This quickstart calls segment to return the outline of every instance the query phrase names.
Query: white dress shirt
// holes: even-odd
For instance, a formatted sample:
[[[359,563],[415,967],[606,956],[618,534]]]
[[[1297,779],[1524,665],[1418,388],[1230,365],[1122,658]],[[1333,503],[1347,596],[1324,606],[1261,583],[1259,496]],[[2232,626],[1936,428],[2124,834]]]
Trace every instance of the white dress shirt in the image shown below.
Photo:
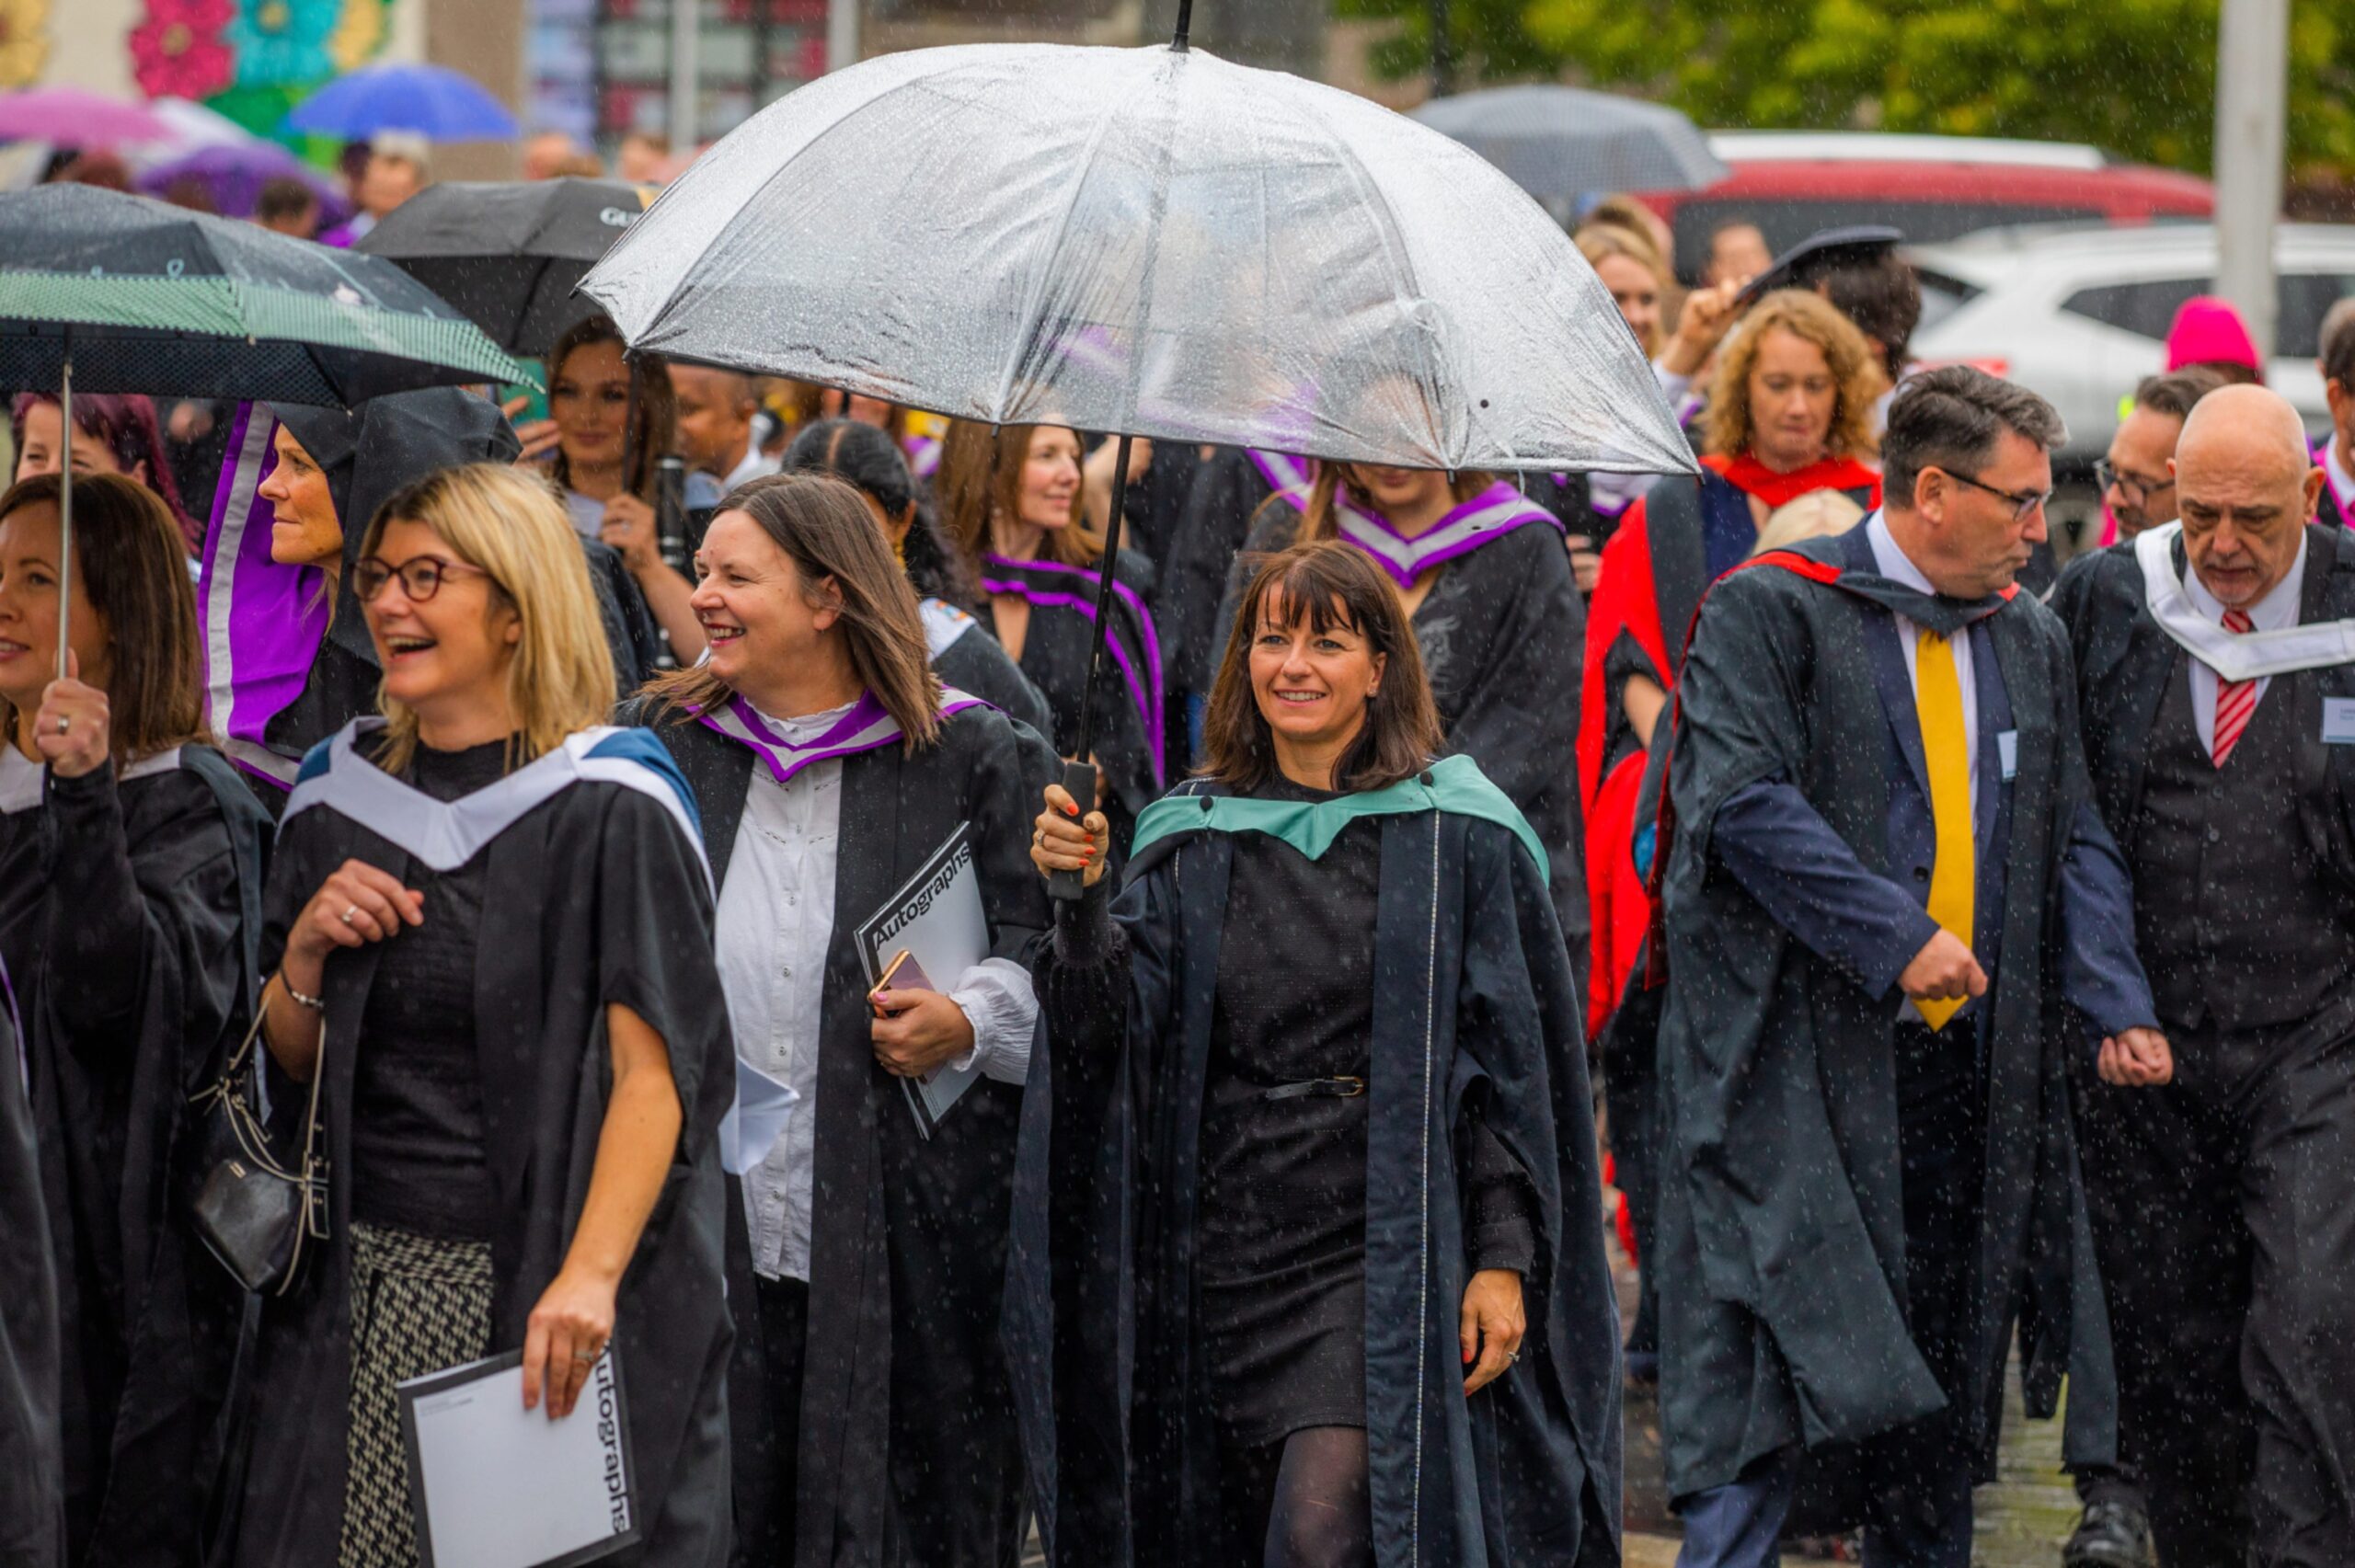
[[[2355,510],[2349,509],[2355,505],[2355,474],[2350,474],[2338,456],[2338,444],[2335,436],[2321,448],[2321,462],[2326,472],[2326,482],[2345,518],[2355,519]]]
[[[2299,624],[2303,575],[2307,555],[2307,542],[2302,528],[2296,555],[2283,578],[2259,601],[2246,609],[2254,631],[2282,630]],[[2202,747],[2213,757],[2219,675],[2211,667],[2195,657],[2186,659],[2194,722]],[[2185,572],[2183,582],[2186,598],[2203,620],[2221,625],[2225,607],[2208,590],[2195,567]],[[2257,678],[2250,712],[2253,718],[2256,704],[2262,703],[2272,677]]]
[[[745,455],[718,484],[723,496],[753,480],[775,475],[781,470],[781,460],[765,455],[755,440],[748,440]]]
[[[1947,641],[1959,678],[1973,809],[1977,807],[1979,722],[1973,654],[1967,628]],[[1865,524],[1879,576],[1928,595],[1937,592],[1933,584],[1894,540],[1882,511],[1875,510]],[[1909,681],[1918,698],[1918,624],[1907,617],[1892,612]]]
[[[827,955],[834,932],[843,763],[840,759],[812,762],[781,785],[762,761],[747,752],[751,781],[717,910],[718,964],[737,1048],[746,1062],[788,1083],[801,1098],[783,1134],[761,1164],[743,1175],[743,1197],[756,1272],[766,1277],[809,1278],[818,1070]],[[992,1080],[1019,1083],[1025,1079],[1038,1006],[1028,972],[1009,960],[990,958],[965,972],[948,991],[974,1028],[974,1047],[952,1064],[960,1070],[977,1066]],[[762,718],[793,741],[806,745],[845,715],[849,705],[797,719]]]

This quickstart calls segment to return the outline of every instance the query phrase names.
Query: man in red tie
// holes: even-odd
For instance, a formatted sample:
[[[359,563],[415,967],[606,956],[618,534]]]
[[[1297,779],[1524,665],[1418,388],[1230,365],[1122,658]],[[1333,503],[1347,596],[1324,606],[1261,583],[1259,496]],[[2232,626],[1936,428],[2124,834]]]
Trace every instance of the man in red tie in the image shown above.
[[[2355,1564],[2355,532],[2311,523],[2324,482],[2291,405],[2260,386],[2211,392],[2187,418],[2173,464],[2180,521],[2072,565],[2053,602],[2070,630],[2095,796],[2134,877],[2137,947],[2176,1059],[2173,1083],[2137,1093],[2117,1062],[2081,1074],[2079,1134],[2120,1381],[2120,1472],[2086,1489],[2085,1534],[2146,1505],[2165,1563]]]

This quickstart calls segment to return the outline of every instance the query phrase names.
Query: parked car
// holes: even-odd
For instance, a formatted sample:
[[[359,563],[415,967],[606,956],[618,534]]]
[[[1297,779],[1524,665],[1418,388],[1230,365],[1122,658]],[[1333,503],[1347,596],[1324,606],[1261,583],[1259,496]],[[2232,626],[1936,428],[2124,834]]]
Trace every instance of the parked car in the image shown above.
[[[2193,295],[2212,292],[2217,247],[2211,224],[2179,224],[2132,231],[2078,225],[1993,230],[1944,245],[1910,246],[1905,253],[1922,277],[1925,309],[1912,350],[1925,364],[1966,361],[2022,382],[2053,401],[2072,428],[2063,459],[2085,468],[2107,447],[2121,401],[2140,378],[2164,368],[2164,340],[2178,307]],[[2328,421],[2315,360],[2321,318],[2342,295],[2355,292],[2355,226],[2284,224],[2277,230],[2276,339],[2265,379],[2292,401],[2317,433]]]
[[[2213,189],[2208,181],[2171,170],[2114,161],[2097,148],[2074,143],[1868,132],[1723,132],[1710,133],[1711,148],[1733,169],[1730,178],[1699,190],[1637,193],[1672,227],[1677,272],[1689,282],[1697,280],[1706,262],[1709,235],[1727,219],[1756,222],[1776,254],[1821,229],[1865,223],[1894,224],[1916,243],[1936,243],[1993,226],[2076,220],[2124,225],[2213,216]]]

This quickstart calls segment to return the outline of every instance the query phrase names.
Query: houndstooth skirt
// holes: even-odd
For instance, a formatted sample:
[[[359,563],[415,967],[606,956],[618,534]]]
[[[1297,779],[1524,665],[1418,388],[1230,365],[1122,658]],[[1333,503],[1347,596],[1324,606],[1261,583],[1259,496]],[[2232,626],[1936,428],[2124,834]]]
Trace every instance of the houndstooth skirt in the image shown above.
[[[414,1568],[419,1562],[407,1453],[396,1387],[399,1382],[477,1359],[488,1352],[492,1296],[490,1248],[484,1242],[434,1239],[395,1229],[353,1224],[350,1295],[352,1368],[348,1418],[348,1480],[338,1568]]]

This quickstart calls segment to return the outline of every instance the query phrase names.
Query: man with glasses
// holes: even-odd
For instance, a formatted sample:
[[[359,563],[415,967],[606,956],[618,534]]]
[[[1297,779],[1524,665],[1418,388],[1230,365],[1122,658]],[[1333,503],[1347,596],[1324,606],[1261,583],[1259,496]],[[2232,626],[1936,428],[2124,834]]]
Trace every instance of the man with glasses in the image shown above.
[[[2165,1079],[2170,1059],[2131,941],[2133,912],[2123,864],[2088,795],[2063,628],[2015,578],[2042,539],[2061,420],[2039,396],[1966,366],[1912,378],[1892,401],[1884,441],[1884,507],[1844,533],[1765,553],[1717,580],[1698,614],[1683,673],[1660,836],[1667,982],[1660,1043],[1663,1185],[1659,1218],[1662,1436],[1670,1489],[1684,1519],[1683,1568],[1773,1563],[1780,1528],[1864,1526],[1866,1563],[1968,1568],[1974,1482],[1992,1478],[2005,1357],[2019,1322],[2030,1410],[2049,1416],[2062,1372],[2071,1379],[2064,1453],[2073,1466],[2112,1459],[2108,1328],[2085,1231],[2067,1081],[2080,1055],[2145,1081]]]
[[[2173,1086],[2138,1093],[2107,1071],[2079,1074],[2080,1138],[2119,1374],[2120,1474],[2085,1491],[2088,1515],[2143,1505],[2167,1563],[2355,1564],[2355,533],[2310,520],[2326,483],[2292,405],[2261,386],[2227,386],[2202,398],[2184,424],[2172,464],[2181,521],[2071,564],[2052,601],[2071,634],[2092,786],[2134,880],[2135,941],[2181,1070]]]
[[[2105,536],[2104,543],[2131,541],[2146,529],[2174,521],[2177,514],[2175,481],[2168,469],[2186,418],[2200,398],[2226,383],[2222,374],[2211,369],[2197,365],[2143,379],[2136,387],[2132,406],[2095,470],[2106,510],[2115,525],[2114,540]]]

